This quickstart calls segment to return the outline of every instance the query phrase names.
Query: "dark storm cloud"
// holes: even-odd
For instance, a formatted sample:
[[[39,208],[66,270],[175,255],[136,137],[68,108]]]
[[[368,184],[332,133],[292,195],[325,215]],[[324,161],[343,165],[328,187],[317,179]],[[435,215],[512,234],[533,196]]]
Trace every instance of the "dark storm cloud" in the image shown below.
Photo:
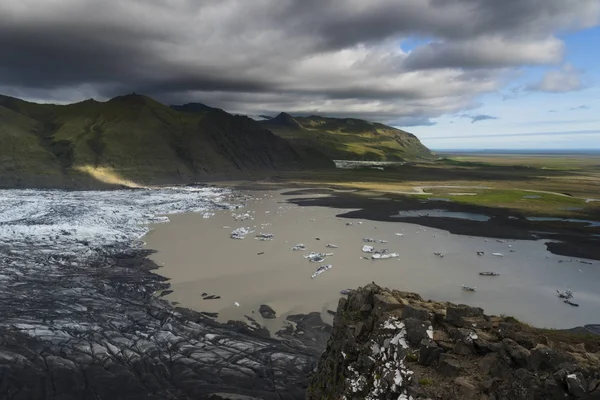
[[[527,65],[551,64],[562,62],[563,43],[553,35],[560,29],[580,29],[597,23],[600,6],[597,0],[376,0],[369,2],[361,0],[130,0],[3,0],[0,4],[0,91],[38,100],[77,101],[86,96],[108,97],[132,91],[149,94],[164,102],[199,101],[237,112],[259,113],[282,110],[370,116],[381,121],[427,121],[440,115],[470,108],[476,96],[499,89],[505,69]],[[560,70],[560,76],[551,76],[537,86],[542,90],[559,91],[574,87],[572,71]],[[402,41],[416,35],[432,40],[406,53],[401,48]]]

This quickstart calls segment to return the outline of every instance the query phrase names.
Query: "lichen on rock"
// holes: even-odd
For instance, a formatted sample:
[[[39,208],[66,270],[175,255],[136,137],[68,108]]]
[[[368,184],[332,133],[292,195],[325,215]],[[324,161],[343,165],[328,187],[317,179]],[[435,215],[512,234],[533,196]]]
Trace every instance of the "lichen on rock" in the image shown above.
[[[590,338],[569,332],[549,331],[530,327],[511,318],[488,316],[479,308],[424,300],[417,294],[384,289],[374,284],[370,284],[351,293],[348,299],[340,299],[327,349],[322,355],[317,369],[311,376],[307,400],[328,399],[336,400],[381,399],[408,400],[421,398],[450,399],[524,400],[529,399],[600,399],[600,337]]]

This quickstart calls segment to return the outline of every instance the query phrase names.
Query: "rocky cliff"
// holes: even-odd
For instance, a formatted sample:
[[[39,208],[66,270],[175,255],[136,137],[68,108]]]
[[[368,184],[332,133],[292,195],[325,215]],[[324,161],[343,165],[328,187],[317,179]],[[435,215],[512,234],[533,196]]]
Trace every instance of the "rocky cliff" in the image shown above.
[[[600,338],[568,332],[536,329],[508,317],[486,316],[481,308],[422,300],[418,294],[387,290],[371,284],[352,293],[349,298],[340,300],[330,340],[311,379],[308,399],[474,399],[498,400],[505,399],[600,399]]]

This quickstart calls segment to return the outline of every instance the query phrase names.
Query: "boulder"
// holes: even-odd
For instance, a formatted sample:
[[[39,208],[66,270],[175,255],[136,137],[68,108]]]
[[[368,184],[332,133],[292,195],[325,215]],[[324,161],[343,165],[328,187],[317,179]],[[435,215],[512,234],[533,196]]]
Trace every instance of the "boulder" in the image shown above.
[[[364,315],[366,315],[368,316],[373,308],[374,307],[370,304],[366,303],[362,305],[359,311]]]
[[[597,389],[600,389],[600,379],[594,379],[592,380],[591,380],[588,386],[588,392],[592,393],[593,392]]]
[[[433,364],[438,362],[439,358],[443,351],[435,342],[429,339],[423,339],[419,346],[419,355],[418,362],[422,365],[429,366]]]
[[[450,323],[457,326],[462,326],[463,322],[462,318],[467,317],[483,317],[483,309],[475,307],[464,305],[449,305],[446,310],[446,322]]]
[[[488,353],[493,353],[498,352],[502,350],[502,346],[501,343],[490,342],[486,340],[482,339],[478,339],[473,341],[474,346],[477,353],[485,354]]]
[[[488,375],[492,377],[510,381],[513,369],[509,364],[500,354],[496,353],[488,353],[479,361],[478,366],[481,371],[484,375]]]
[[[406,330],[406,337],[408,342],[413,346],[418,346],[423,339],[429,339],[428,332],[431,326],[429,322],[424,321],[411,318],[403,320]]]
[[[374,285],[370,284],[358,290],[354,291],[351,295],[349,299],[349,304],[350,310],[358,311],[365,304],[372,304],[373,300],[373,293],[378,289]]]
[[[600,386],[594,390],[590,391],[584,398],[586,400],[600,400]]]
[[[567,396],[564,389],[564,385],[562,383],[551,377],[548,377],[544,382],[544,391],[548,399],[555,400],[564,400]]]
[[[443,375],[449,377],[456,377],[460,374],[462,370],[462,366],[461,366],[459,361],[453,356],[449,354],[441,354],[439,360],[438,371]]]
[[[502,380],[497,378],[488,378],[482,380],[479,385],[479,389],[484,392],[490,392],[498,382],[502,382]]]
[[[457,387],[457,393],[460,399],[476,399],[477,390],[476,386],[472,383],[465,377],[457,377],[454,382]]]
[[[434,330],[433,335],[433,340],[437,342],[438,341],[448,341],[449,339],[449,337],[447,333],[443,331],[439,330]]]
[[[484,375],[489,375],[493,368],[498,362],[499,358],[498,354],[494,353],[491,353],[487,354],[479,361],[478,366],[481,371]]]
[[[554,372],[562,368],[559,366],[564,363],[571,363],[574,361],[573,357],[565,353],[560,352],[542,344],[538,344],[531,352],[528,358],[528,364],[531,369]]]
[[[276,318],[276,312],[269,306],[264,304],[260,306],[259,311],[259,312],[263,318],[268,319],[272,319]]]
[[[454,354],[465,355],[470,355],[474,353],[474,349],[472,345],[467,344],[462,341],[458,341],[455,345],[453,349]]]
[[[524,367],[528,365],[528,360],[531,354],[531,352],[514,341],[508,338],[502,339],[502,346],[503,350],[507,353],[516,365],[520,367]]]
[[[409,304],[404,307],[402,311],[402,316],[404,319],[411,318],[424,321],[428,321],[430,317],[429,311],[423,308],[418,307]]]
[[[577,371],[577,373],[567,375],[565,380],[569,393],[578,398],[584,397],[587,393],[587,383],[585,379],[581,373]]]
[[[402,303],[392,295],[384,293],[382,294],[376,294],[373,299],[374,307],[379,313],[393,310],[402,308]]]

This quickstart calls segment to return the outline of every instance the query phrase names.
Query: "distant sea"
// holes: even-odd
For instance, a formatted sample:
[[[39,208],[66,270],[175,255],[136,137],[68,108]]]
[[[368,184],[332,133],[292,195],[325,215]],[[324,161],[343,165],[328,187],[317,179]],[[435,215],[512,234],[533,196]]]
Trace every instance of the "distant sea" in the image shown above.
[[[512,155],[516,154],[523,155],[589,155],[600,156],[600,149],[431,149],[436,153],[441,154],[446,153],[477,154],[483,154]]]

